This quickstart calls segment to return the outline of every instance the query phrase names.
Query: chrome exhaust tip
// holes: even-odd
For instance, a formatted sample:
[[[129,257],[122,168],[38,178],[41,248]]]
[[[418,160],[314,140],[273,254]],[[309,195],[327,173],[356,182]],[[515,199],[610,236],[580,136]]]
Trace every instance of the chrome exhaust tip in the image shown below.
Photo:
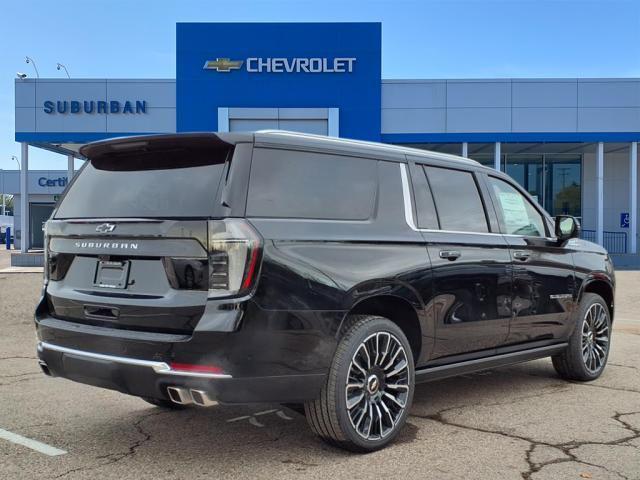
[[[194,403],[199,406],[206,407],[214,405],[217,403],[215,400],[211,399],[206,391],[201,390],[197,390],[191,389],[190,393]]]
[[[43,373],[48,376],[53,376],[49,369],[47,364],[43,360],[39,360],[39,365]]]
[[[172,386],[167,388],[167,393],[171,401],[177,404],[184,405],[189,405],[195,402],[194,401],[188,389]]]

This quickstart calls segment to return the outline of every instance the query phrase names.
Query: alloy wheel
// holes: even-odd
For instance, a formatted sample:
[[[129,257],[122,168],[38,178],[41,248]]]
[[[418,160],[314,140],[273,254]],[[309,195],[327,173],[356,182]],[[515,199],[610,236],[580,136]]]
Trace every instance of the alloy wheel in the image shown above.
[[[345,391],[347,410],[351,424],[359,436],[367,440],[377,440],[387,437],[394,429],[406,407],[410,389],[409,364],[405,350],[398,338],[388,332],[378,332],[367,337],[358,347],[351,361]]]
[[[605,309],[600,303],[594,303],[589,308],[585,315],[582,325],[582,356],[586,369],[593,373],[597,372],[603,367],[606,360],[609,346],[609,325]]]

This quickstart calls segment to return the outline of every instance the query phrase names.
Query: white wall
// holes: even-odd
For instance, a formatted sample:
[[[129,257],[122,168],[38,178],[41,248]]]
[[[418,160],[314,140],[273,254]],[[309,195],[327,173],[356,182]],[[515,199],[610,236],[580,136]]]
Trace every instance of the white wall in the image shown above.
[[[252,131],[266,129],[278,129],[322,135],[338,136],[340,126],[332,122],[339,122],[339,109],[335,108],[223,108],[218,108],[219,128],[224,132],[226,127],[231,132]]]
[[[382,133],[445,133],[512,132],[640,132],[640,79],[508,79],[466,80],[451,79],[447,80],[382,80]]]
[[[628,149],[620,152],[610,153],[605,153],[604,170],[604,231],[627,232],[627,242],[629,243],[631,233],[628,228],[620,228],[620,213],[630,212],[629,197],[629,154]],[[583,157],[583,175],[582,198],[583,229],[596,230],[597,199],[596,194],[596,154],[594,145],[593,152],[585,153]]]

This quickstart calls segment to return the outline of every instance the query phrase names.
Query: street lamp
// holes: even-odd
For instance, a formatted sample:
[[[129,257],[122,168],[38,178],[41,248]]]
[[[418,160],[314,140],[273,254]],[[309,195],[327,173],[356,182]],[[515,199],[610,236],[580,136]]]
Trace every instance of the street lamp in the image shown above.
[[[25,57],[25,61],[28,65],[30,62],[33,66],[36,73],[36,77],[39,79],[39,73],[36,65],[34,61],[31,57],[27,56]]]
[[[68,78],[70,79],[70,76],[68,71],[65,65],[60,63],[57,63],[57,69],[58,71],[62,69],[64,69],[65,72]]]
[[[1,192],[2,200],[2,215],[3,217],[6,213],[5,208],[5,204],[4,185],[4,170],[2,169],[0,169],[0,173],[2,174],[2,182],[1,180],[2,188],[2,194]]]
[[[5,215],[6,211],[5,199],[4,190],[4,170],[0,170],[2,173],[2,215]],[[14,154],[10,157],[17,162],[18,166],[18,170],[21,170],[21,165],[18,159]]]

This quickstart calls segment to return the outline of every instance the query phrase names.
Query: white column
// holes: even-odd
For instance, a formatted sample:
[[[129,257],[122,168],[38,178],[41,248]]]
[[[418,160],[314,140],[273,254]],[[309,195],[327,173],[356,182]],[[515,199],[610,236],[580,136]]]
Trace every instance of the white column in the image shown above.
[[[604,215],[604,191],[603,187],[604,173],[604,143],[599,141],[597,145],[596,166],[596,188],[597,210],[596,235],[596,242],[601,245],[603,245]]]
[[[223,107],[218,107],[218,132],[229,132],[229,108]]]
[[[339,124],[339,108],[328,108],[328,120],[327,118],[328,125],[328,136],[333,137],[339,137],[339,131],[340,133]]]
[[[500,171],[501,149],[501,143],[496,141],[495,145],[494,154],[494,168],[498,171]]]
[[[21,252],[26,253],[30,244],[29,227],[29,215],[28,192],[28,144],[23,142],[21,145],[21,161],[20,184],[20,206],[21,214],[20,218],[21,234]]]
[[[628,251],[628,253],[635,254],[637,253],[637,204],[638,164],[638,142],[631,142],[630,149],[630,194],[629,203],[630,207],[629,212],[629,225],[630,241]]]
[[[461,152],[462,157],[468,158],[468,142],[463,142],[462,145],[462,154]]]
[[[70,182],[73,177],[74,173],[74,156],[72,155],[68,155],[67,179],[67,184]]]

